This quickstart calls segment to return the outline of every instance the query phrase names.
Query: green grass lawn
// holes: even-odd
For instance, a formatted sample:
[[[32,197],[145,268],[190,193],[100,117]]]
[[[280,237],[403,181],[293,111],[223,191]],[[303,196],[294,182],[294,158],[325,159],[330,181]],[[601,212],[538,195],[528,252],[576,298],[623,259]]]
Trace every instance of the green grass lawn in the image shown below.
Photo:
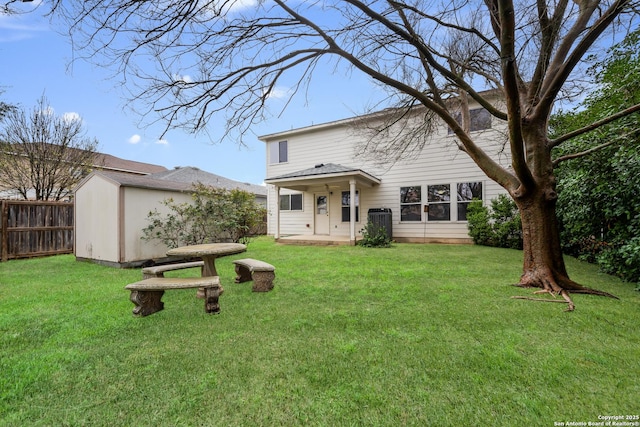
[[[164,311],[142,318],[134,318],[126,284],[141,279],[140,270],[121,270],[75,261],[72,255],[0,263],[0,426],[294,426],[549,426],[564,422],[597,422],[599,416],[640,414],[640,293],[631,285],[599,273],[594,266],[567,259],[570,276],[588,286],[616,294],[621,300],[575,294],[576,312],[564,313],[565,305],[510,299],[514,295],[530,295],[530,291],[509,286],[518,280],[523,255],[517,251],[473,246],[397,244],[387,250],[356,247],[302,247],[277,245],[268,237],[250,243],[247,253],[220,259],[216,263],[225,291],[220,299],[221,315],[207,315],[194,290],[167,291]],[[276,266],[275,289],[268,293],[251,293],[252,282],[234,284],[233,258],[258,258]],[[199,274],[193,269],[170,273],[178,277]]]

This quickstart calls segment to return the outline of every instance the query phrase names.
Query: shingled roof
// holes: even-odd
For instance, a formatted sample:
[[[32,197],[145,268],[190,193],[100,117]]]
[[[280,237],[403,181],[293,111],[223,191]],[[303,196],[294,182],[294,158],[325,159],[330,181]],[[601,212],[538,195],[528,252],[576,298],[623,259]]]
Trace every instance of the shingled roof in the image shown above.
[[[152,164],[123,159],[109,154],[101,153],[96,153],[95,166],[98,169],[144,175],[167,171],[167,168],[163,166]]]
[[[335,182],[343,182],[350,179],[356,179],[361,185],[372,186],[380,184],[380,179],[361,169],[330,163],[325,164],[316,164],[314,167],[285,174],[278,176],[265,179],[266,183],[275,185],[286,188],[303,191],[309,183],[322,184],[327,184]]]
[[[194,167],[177,167],[176,169],[155,173],[151,175],[154,179],[167,180],[186,183],[200,183],[218,188],[224,188],[228,190],[238,189],[258,195],[266,196],[267,192],[266,187],[258,185],[236,181],[211,173],[199,169]]]
[[[95,171],[81,182],[86,181],[90,176],[96,175],[104,177],[124,187],[132,187],[159,190],[167,190],[185,192],[191,192],[193,188],[191,183],[185,183],[159,179],[155,178],[151,175],[139,175],[128,173],[108,171]]]
[[[341,165],[329,163],[325,164],[318,164],[311,168],[306,169],[285,174],[275,177],[269,178],[270,180],[274,180],[286,178],[298,178],[332,174],[339,174],[359,171],[359,169]]]

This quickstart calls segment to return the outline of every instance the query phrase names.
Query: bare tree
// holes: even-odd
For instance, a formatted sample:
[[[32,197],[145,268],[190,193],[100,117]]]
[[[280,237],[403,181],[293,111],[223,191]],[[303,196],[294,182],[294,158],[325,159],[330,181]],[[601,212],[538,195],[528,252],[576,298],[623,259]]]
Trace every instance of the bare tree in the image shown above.
[[[16,107],[14,106],[6,103],[2,101],[0,101],[0,120],[10,111]],[[4,92],[1,88],[0,90],[0,95]]]
[[[70,195],[77,182],[90,171],[96,157],[97,140],[86,137],[80,117],[56,116],[43,95],[29,114],[23,109],[15,108],[9,111],[3,123],[3,127],[0,131],[0,186],[6,189],[16,191],[24,199],[34,198],[38,200],[60,200]]]
[[[63,16],[76,47],[87,59],[105,61],[122,72],[135,99],[141,100],[170,127],[182,127],[194,131],[203,130],[212,114],[226,114],[228,129],[244,133],[253,123],[263,120],[267,98],[284,76],[296,76],[295,94],[305,90],[319,63],[333,59],[333,65],[364,73],[381,84],[402,107],[424,106],[427,112],[422,119],[423,144],[435,118],[443,122],[456,134],[458,147],[514,198],[522,215],[524,242],[524,264],[519,286],[540,288],[540,292],[563,296],[570,311],[575,307],[568,293],[575,292],[611,295],[580,286],[569,278],[562,256],[555,210],[557,198],[553,168],[561,159],[555,159],[553,149],[572,137],[640,109],[638,105],[564,137],[549,139],[547,123],[555,102],[579,80],[581,66],[590,54],[597,54],[619,34],[638,23],[638,0],[556,0],[552,1],[472,0],[355,0],[308,2],[223,0],[203,1],[178,0],[172,2],[120,0],[112,1],[54,1],[53,16]],[[467,101],[477,102],[496,118],[506,121],[513,167],[503,168],[478,146],[464,116]],[[498,92],[504,102],[496,106],[486,94]],[[398,150],[411,151],[409,147],[397,145]]]

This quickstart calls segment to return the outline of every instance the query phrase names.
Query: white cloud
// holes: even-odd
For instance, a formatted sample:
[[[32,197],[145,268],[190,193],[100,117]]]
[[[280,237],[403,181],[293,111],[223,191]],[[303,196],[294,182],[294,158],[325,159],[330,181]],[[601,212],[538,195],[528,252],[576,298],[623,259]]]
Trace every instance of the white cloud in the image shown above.
[[[129,143],[132,144],[138,144],[141,140],[141,136],[137,134],[133,134],[128,140]]]
[[[290,88],[279,86],[281,87],[276,86],[267,94],[267,98],[272,99],[280,99],[285,98],[289,96],[291,92]],[[265,88],[264,93],[266,93],[266,89]]]
[[[169,145],[169,144],[168,140],[164,139],[160,139],[155,142],[155,143],[161,145]]]
[[[74,112],[67,112],[63,114],[63,119],[65,123],[68,123],[76,121],[80,121],[82,120],[80,115],[78,113]]]
[[[0,13],[0,29],[2,33],[0,36],[0,43],[5,43],[18,41],[32,38],[36,36],[36,33],[41,32],[49,31],[49,26],[38,17],[34,17],[23,12],[36,10],[41,1],[33,2],[27,3],[25,8],[19,2],[14,9],[18,13],[7,15]]]
[[[258,0],[232,0],[228,1],[224,0],[216,0],[208,5],[206,12],[212,16],[224,16],[244,10],[244,9],[256,7],[258,4]]]
[[[47,106],[44,110],[40,110],[36,113],[39,114],[41,114],[43,116],[53,116],[55,115],[55,111],[53,107],[49,106]]]
[[[231,1],[231,6],[229,7],[229,11],[237,11],[242,9],[249,8],[257,6],[258,2],[255,0],[237,0],[232,2]]]

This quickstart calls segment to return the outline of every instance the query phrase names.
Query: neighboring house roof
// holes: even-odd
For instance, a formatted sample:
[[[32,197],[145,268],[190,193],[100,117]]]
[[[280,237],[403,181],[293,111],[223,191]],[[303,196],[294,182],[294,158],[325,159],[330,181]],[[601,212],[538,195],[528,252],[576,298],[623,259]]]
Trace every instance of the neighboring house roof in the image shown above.
[[[167,171],[166,167],[158,165],[128,160],[104,153],[96,153],[95,167],[101,169],[144,175]]]
[[[204,171],[194,167],[178,167],[174,169],[152,174],[151,177],[162,180],[168,180],[187,183],[200,183],[218,188],[224,188],[228,190],[238,189],[252,193],[259,196],[266,196],[267,192],[266,187],[259,185],[235,181],[215,174]]]
[[[82,181],[78,186],[79,187],[83,185],[87,180],[94,176],[100,176],[117,184],[124,187],[132,187],[159,190],[167,190],[174,191],[189,192],[193,190],[192,184],[165,180],[154,178],[149,175],[137,175],[128,173],[108,171],[94,171],[84,179]]]
[[[130,173],[144,175],[165,171],[168,169],[163,166],[147,163],[123,159],[106,153],[95,152],[95,154],[91,168],[95,169],[110,170],[120,172]],[[76,152],[87,152],[86,150],[74,147],[67,147],[64,149],[71,153]],[[45,146],[55,147],[55,144],[44,143]]]
[[[326,183],[328,184],[337,180],[343,181],[349,178],[357,179],[359,183],[370,187],[375,185],[379,185],[382,180],[360,169],[331,163],[325,164],[318,164],[311,168],[285,174],[279,176],[266,179],[266,183],[294,189],[305,186],[304,182],[308,183],[310,179],[316,179],[320,183]]]

